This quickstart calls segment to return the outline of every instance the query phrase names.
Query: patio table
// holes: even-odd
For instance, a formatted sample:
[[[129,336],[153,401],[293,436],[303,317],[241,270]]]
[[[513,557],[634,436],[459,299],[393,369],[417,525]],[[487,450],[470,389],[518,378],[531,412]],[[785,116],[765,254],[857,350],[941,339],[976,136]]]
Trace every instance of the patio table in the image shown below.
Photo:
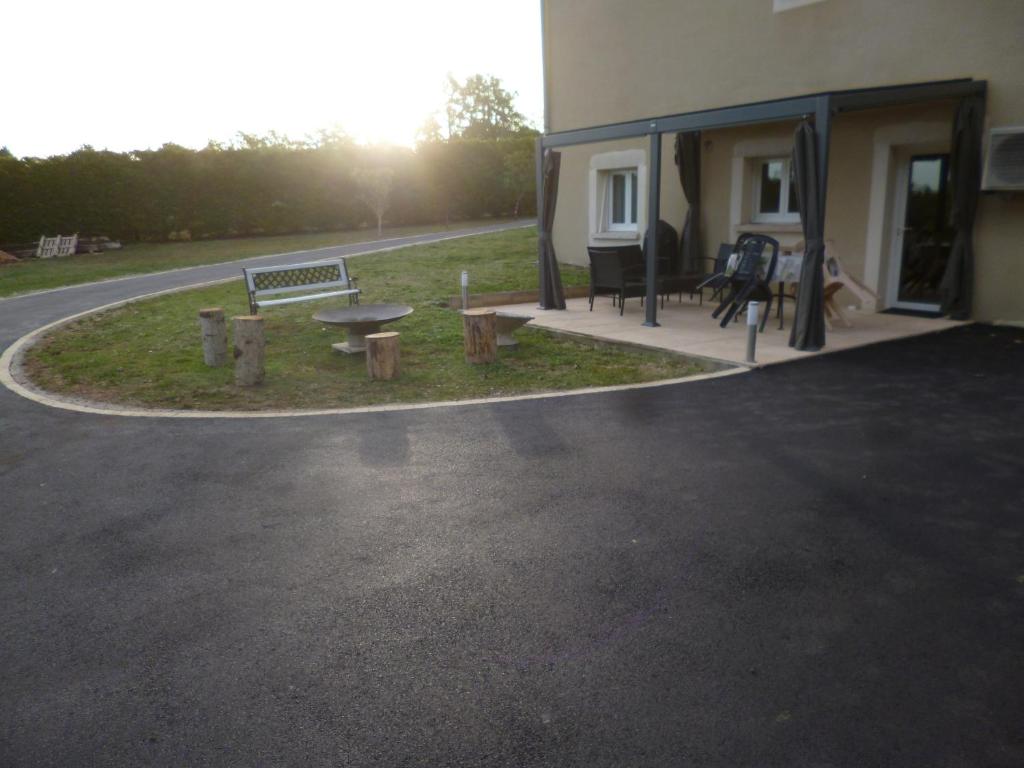
[[[313,315],[313,319],[326,324],[341,326],[347,330],[347,342],[331,344],[335,351],[351,354],[366,352],[365,336],[379,332],[383,324],[397,320],[412,313],[413,307],[399,304],[362,304],[341,308],[324,309]]]
[[[785,283],[799,283],[804,256],[803,252],[794,251],[778,257],[773,280],[779,283],[778,303],[779,329],[784,329],[784,311]],[[851,327],[851,323],[837,302],[835,296],[840,287],[847,285],[848,281],[833,275],[828,268],[828,259],[826,259],[825,274],[825,288],[824,301],[826,312],[826,325],[832,330],[830,317],[834,316],[847,327]],[[734,260],[730,258],[730,265]]]

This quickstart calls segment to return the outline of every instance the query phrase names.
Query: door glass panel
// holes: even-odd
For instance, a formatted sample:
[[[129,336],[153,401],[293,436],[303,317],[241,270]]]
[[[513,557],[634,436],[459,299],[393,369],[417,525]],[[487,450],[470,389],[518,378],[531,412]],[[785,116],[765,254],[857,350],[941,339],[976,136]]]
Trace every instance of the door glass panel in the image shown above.
[[[940,303],[939,287],[949,255],[953,232],[950,223],[951,197],[948,181],[948,154],[915,156],[911,158],[906,208],[902,238],[902,255],[898,295],[899,301],[929,304]]]

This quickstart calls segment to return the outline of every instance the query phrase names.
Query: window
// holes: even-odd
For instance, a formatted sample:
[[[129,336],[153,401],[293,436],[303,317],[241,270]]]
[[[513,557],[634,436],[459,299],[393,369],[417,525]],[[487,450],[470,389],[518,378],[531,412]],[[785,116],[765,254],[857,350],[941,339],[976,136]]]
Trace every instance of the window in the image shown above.
[[[588,245],[602,247],[640,241],[646,218],[647,153],[645,149],[634,148],[591,155],[588,179]],[[775,154],[776,149],[760,152],[756,156]]]
[[[821,0],[773,0],[773,13],[779,13],[823,1]]]
[[[637,226],[638,196],[638,177],[637,170],[616,170],[609,174],[608,183],[607,208],[606,219],[608,231],[625,230],[636,230]]]
[[[755,222],[799,222],[799,214],[795,186],[790,183],[790,160],[785,158],[773,158],[754,161],[754,193],[753,218]]]

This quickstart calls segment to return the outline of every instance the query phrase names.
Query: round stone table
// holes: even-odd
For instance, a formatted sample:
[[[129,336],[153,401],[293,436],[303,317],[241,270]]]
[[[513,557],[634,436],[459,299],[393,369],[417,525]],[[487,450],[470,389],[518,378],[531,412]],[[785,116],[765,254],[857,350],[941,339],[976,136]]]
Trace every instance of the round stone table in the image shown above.
[[[331,344],[335,351],[349,354],[362,353],[366,350],[365,335],[381,332],[382,325],[399,319],[413,313],[413,307],[399,304],[361,304],[341,308],[323,309],[312,316],[314,320],[330,325],[339,325],[347,330],[347,342]]]

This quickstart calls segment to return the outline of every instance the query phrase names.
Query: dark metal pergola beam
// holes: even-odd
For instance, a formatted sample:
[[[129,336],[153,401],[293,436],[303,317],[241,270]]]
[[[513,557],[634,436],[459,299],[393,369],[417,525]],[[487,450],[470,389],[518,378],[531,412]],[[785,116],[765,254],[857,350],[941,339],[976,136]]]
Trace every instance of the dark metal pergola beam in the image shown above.
[[[801,97],[786,100],[703,111],[553,133],[542,136],[544,148],[551,148],[638,137],[655,133],[673,133],[778,121],[797,118],[815,111],[816,97]]]
[[[802,118],[806,115],[816,114],[821,97],[829,97],[833,111],[842,112],[945,99],[961,98],[968,95],[984,94],[987,82],[966,79],[819,93],[796,97],[645,119],[550,133],[540,138],[542,148],[552,148],[640,137],[657,132],[670,133],[721,128]]]
[[[917,84],[853,90],[830,93],[834,112],[845,112],[894,106],[947,99],[957,99],[973,95],[985,95],[987,88],[987,81],[965,80],[956,80]]]

